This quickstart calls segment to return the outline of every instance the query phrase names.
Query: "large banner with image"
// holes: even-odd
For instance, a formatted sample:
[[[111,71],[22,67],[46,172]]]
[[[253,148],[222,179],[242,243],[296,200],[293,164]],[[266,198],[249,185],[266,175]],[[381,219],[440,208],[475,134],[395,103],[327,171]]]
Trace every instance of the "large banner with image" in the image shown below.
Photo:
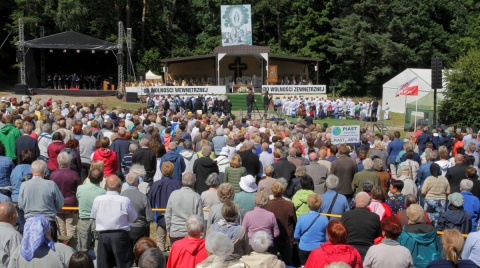
[[[245,5],[221,5],[221,26],[222,46],[243,45],[252,45],[252,32],[251,9],[251,4]]]
[[[154,86],[152,87],[126,87],[126,92],[137,92],[138,96],[149,95],[164,95],[168,94],[175,95],[217,95],[226,94],[226,86]]]

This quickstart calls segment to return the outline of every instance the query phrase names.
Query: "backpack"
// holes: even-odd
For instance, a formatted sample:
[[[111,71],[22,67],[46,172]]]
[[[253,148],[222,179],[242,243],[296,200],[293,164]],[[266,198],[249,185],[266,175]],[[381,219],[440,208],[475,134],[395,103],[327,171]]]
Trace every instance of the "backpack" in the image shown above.
[[[152,98],[150,98],[149,100],[148,98],[147,105],[147,106],[152,107],[154,106],[154,102]]]

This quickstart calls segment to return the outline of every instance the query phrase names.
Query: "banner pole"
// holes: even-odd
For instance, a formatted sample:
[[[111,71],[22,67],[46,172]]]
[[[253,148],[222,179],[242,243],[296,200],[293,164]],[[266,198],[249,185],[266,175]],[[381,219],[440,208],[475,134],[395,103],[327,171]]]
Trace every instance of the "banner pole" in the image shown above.
[[[416,103],[415,118],[415,132],[416,130],[417,118],[418,104],[418,95],[416,99]]]

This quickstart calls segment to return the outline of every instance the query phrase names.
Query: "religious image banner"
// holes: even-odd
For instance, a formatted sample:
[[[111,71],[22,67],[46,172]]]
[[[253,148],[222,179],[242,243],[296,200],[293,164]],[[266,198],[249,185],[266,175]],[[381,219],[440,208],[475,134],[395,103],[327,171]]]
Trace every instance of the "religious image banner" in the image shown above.
[[[167,94],[176,95],[217,95],[226,94],[226,86],[155,86],[153,87],[126,87],[126,92],[136,92],[140,96],[153,94],[154,95],[163,95]]]
[[[222,46],[243,45],[252,45],[252,32],[251,9],[251,4],[245,5],[221,5],[221,26],[222,42]]]
[[[267,91],[271,94],[326,94],[326,85],[263,85],[262,87],[262,91],[263,93]]]

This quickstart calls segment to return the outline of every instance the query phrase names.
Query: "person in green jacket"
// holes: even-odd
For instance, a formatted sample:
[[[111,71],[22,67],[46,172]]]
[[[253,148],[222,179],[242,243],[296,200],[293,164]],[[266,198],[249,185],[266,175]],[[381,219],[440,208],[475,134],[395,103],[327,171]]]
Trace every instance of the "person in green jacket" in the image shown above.
[[[17,157],[15,153],[15,145],[16,139],[20,137],[22,135],[20,131],[13,125],[13,118],[11,115],[7,115],[3,117],[2,121],[5,125],[0,131],[0,139],[3,143],[5,147],[6,152],[6,156],[10,158],[15,161]]]
[[[373,185],[379,185],[380,183],[380,178],[378,174],[373,171],[373,162],[370,158],[366,158],[366,159],[362,161],[363,167],[364,165],[364,170],[361,171],[356,173],[353,178],[351,185],[352,185],[352,190],[354,194],[358,194],[360,192],[364,191],[362,185],[363,181],[368,180],[372,181]]]
[[[422,222],[425,212],[421,206],[417,204],[412,204],[407,208],[406,212],[409,222],[408,224],[404,226],[398,241],[401,245],[407,248],[411,253],[414,265],[415,268],[424,268],[432,261],[442,258],[442,247],[439,238],[435,229],[432,225]]]
[[[231,159],[230,162],[230,167],[225,168],[224,180],[226,183],[230,183],[233,185],[235,193],[239,193],[243,189],[241,189],[239,184],[241,177],[247,175],[247,171],[245,167],[242,166],[242,161],[240,155],[236,154],[234,154]]]
[[[313,180],[309,175],[302,177],[300,180],[301,189],[297,191],[294,195],[292,199],[292,201],[294,204],[296,212],[297,218],[301,217],[299,216],[309,212],[308,204],[307,203],[307,199],[309,195],[315,194],[314,189],[314,185]]]

